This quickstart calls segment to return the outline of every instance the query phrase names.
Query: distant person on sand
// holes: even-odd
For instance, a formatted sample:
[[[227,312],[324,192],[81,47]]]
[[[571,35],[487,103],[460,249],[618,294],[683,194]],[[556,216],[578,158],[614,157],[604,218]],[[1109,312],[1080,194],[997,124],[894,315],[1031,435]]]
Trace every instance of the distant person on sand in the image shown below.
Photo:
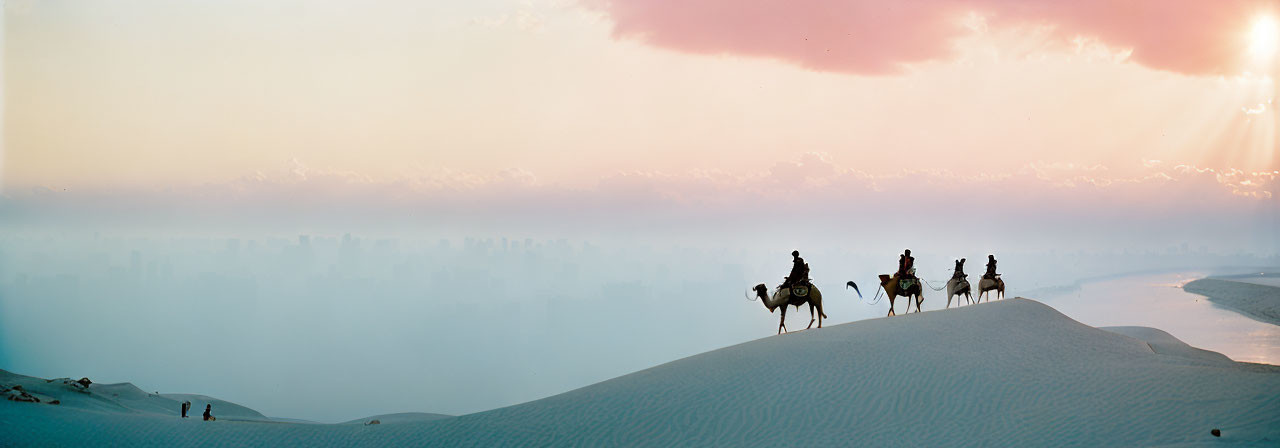
[[[993,254],[988,255],[989,260],[986,266],[986,271],[984,274],[983,278],[988,279],[993,279],[997,276],[996,270],[996,266],[997,262]]]
[[[213,421],[217,419],[211,415],[211,404],[207,404],[203,416],[204,421]]]
[[[964,270],[963,266],[966,260],[965,258],[960,258],[962,259],[956,260],[955,265],[953,277],[958,279],[965,277]]]
[[[181,405],[181,418],[188,418],[188,413],[191,406],[191,402],[189,401],[184,401]]]

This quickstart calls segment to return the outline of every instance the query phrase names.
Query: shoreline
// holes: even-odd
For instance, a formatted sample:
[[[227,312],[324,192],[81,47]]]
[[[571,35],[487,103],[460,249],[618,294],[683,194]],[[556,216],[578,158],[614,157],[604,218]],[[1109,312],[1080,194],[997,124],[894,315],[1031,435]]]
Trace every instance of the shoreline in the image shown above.
[[[1209,277],[1189,282],[1182,287],[1183,291],[1203,296],[1213,303],[1258,321],[1274,325],[1280,326],[1280,287],[1271,286],[1234,280],[1229,277]]]
[[[1146,269],[1086,276],[1065,283],[1041,286],[1018,292],[1017,295],[1028,297],[1037,297],[1047,299],[1078,291],[1085,285],[1132,277],[1197,272],[1212,278],[1220,278],[1224,279],[1249,277],[1256,276],[1259,270],[1268,271],[1278,269],[1274,267],[1226,266],[1207,267],[1188,267]],[[1280,277],[1280,273],[1263,274],[1270,277]]]

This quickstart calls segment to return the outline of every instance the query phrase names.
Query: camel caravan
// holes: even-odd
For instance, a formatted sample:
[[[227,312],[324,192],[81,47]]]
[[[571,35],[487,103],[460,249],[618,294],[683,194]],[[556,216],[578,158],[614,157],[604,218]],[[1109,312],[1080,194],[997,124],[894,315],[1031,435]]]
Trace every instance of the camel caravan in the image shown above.
[[[967,304],[980,303],[985,296],[989,302],[992,292],[999,301],[1004,298],[1005,284],[996,270],[996,258],[989,254],[986,271],[978,282],[978,298],[974,299],[968,275],[964,273],[964,257],[956,261],[952,276],[942,288],[935,288],[916,276],[912,252],[908,249],[900,255],[897,273],[879,275],[879,288],[871,305],[878,304],[881,290],[888,297],[890,306],[887,316],[895,315],[895,298],[902,297],[907,299],[907,313],[911,311],[911,304],[915,304],[916,312],[920,312],[924,300],[923,292],[926,285],[935,291],[946,290],[948,309],[954,297],[958,307],[962,295]],[[770,313],[782,309],[777,334],[786,333],[785,320],[788,306],[794,306],[798,310],[801,305],[808,305],[811,319],[806,329],[812,328],[815,322],[822,328],[822,319],[827,318],[823,310],[821,293],[809,278],[809,266],[800,256],[798,251],[792,251],[793,263],[791,272],[771,293],[765,283],[757,284],[746,292],[749,300],[759,299]],[[855,282],[847,281],[846,289],[852,288],[861,299],[862,295]]]

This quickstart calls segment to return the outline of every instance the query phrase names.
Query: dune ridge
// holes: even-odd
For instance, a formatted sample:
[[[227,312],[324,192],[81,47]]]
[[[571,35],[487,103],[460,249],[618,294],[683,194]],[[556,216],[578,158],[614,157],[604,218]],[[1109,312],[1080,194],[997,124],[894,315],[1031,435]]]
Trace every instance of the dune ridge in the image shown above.
[[[1273,444],[1280,440],[1280,371],[1230,361],[1222,355],[1190,347],[1163,331],[1131,327],[1100,329],[1081,324],[1038,302],[1018,298],[955,309],[868,320],[764,338],[685,358],[540,400],[465,416],[387,425],[327,425],[250,422],[185,422],[169,417],[100,412],[89,415],[76,409],[0,402],[0,426],[14,444],[82,444],[109,439],[143,447],[197,442],[203,445],[486,446],[569,445],[604,446],[742,445],[747,446],[816,445],[922,446],[959,445],[1029,446],[1075,444],[1090,446],[1162,446],[1212,443]],[[1208,434],[1214,428],[1223,430],[1220,440]]]

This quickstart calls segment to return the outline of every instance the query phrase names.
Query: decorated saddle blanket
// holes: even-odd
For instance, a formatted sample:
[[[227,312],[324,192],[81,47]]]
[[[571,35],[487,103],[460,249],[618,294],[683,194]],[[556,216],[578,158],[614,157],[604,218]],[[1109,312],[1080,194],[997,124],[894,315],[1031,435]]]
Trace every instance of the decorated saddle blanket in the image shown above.
[[[807,297],[809,294],[809,290],[810,290],[808,285],[800,284],[802,285],[795,285],[791,286],[790,291],[790,295],[798,297]]]
[[[912,278],[903,278],[899,280],[899,290],[905,290],[910,288],[916,284],[916,279]]]

